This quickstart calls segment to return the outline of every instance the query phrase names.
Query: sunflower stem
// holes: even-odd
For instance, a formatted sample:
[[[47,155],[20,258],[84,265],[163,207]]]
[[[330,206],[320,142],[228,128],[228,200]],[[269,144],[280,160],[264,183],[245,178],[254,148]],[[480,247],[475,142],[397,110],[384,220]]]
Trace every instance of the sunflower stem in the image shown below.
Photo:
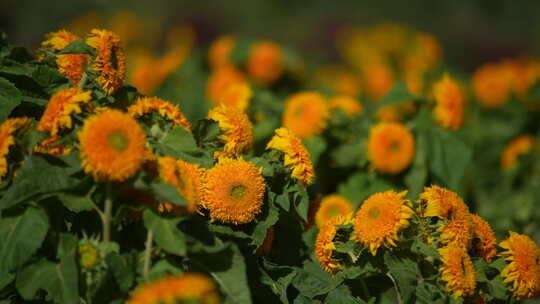
[[[88,77],[86,71],[82,76],[79,82],[78,87],[82,89],[86,84]]]
[[[111,182],[107,182],[106,187],[106,192],[105,205],[102,219],[103,227],[103,241],[105,242],[110,242],[111,228],[112,206],[112,184]]]
[[[152,230],[148,230],[147,237],[145,244],[144,260],[143,269],[143,276],[148,282],[148,276],[150,265],[151,258],[151,254],[153,242],[153,232]]]
[[[389,273],[391,272],[387,272],[386,275],[387,276],[389,277],[392,282],[396,293],[397,301],[398,304],[402,304],[402,298],[399,289],[395,280],[391,274]]]

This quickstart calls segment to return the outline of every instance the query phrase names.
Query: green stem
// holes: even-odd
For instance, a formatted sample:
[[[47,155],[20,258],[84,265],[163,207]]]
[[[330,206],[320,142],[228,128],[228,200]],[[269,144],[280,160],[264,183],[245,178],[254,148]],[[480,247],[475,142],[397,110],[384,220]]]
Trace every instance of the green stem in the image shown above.
[[[149,230],[147,234],[147,240],[146,238],[144,257],[143,272],[143,276],[148,282],[148,276],[150,265],[151,258],[151,254],[153,242],[153,231]]]
[[[112,184],[111,182],[107,182],[106,187],[105,210],[104,208],[102,220],[103,226],[103,241],[105,242],[109,242],[111,238],[111,230],[112,208]]]
[[[391,274],[389,273],[391,272],[387,272],[386,274],[390,279],[392,282],[396,293],[397,301],[398,304],[402,304],[402,298],[399,289],[395,280]]]
[[[79,82],[78,86],[79,88],[83,88],[86,84],[88,77],[86,71],[82,76]]]

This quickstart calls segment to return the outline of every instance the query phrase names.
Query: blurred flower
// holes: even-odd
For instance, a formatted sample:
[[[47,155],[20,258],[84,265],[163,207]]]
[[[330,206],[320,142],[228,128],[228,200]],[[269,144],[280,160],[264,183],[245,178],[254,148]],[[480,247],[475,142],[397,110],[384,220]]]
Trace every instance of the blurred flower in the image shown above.
[[[35,146],[34,145],[33,151],[37,153],[47,154],[54,155],[67,155],[72,151],[72,147],[67,147],[63,144],[59,142],[60,138],[57,136],[50,136],[45,138],[42,142]]]
[[[215,153],[214,157],[218,157],[222,156],[231,157],[235,156],[240,153],[248,152],[251,148],[253,143],[253,127],[247,115],[236,108],[228,107],[222,105],[211,109],[208,114],[208,118],[217,122],[222,133],[217,138],[224,143],[223,151]]]
[[[202,206],[209,211],[210,217],[212,221],[216,220],[223,223],[230,223],[236,225],[249,223],[254,220],[256,215],[261,211],[265,189],[265,181],[261,174],[262,169],[256,167],[251,163],[241,159],[220,158],[215,166],[207,170],[204,176],[202,185],[203,191]]]
[[[84,54],[59,54],[56,58],[56,62],[59,72],[68,78],[74,85],[78,85],[87,64],[88,56]],[[52,32],[47,35],[48,40],[43,42],[42,46],[46,48],[51,48],[56,51],[61,51],[72,42],[80,39],[79,37],[65,30],[61,30],[56,32]]]
[[[93,62],[92,69],[98,73],[96,80],[104,91],[109,95],[111,95],[123,85],[126,70],[126,66],[124,53],[120,45],[120,40],[118,36],[112,32],[104,30],[92,29],[90,36],[86,40],[87,44],[96,49],[97,55]]]
[[[101,24],[103,24],[103,18],[99,15],[97,11],[91,10],[83,12],[68,22],[64,27],[79,36],[83,36],[87,34],[92,29],[97,27]]]
[[[472,81],[474,91],[481,105],[487,108],[496,108],[502,106],[510,99],[511,87],[511,80],[512,76],[509,70],[503,66],[496,64],[486,64],[475,70]]]
[[[302,139],[311,137],[315,135],[320,134],[327,124],[327,120],[329,116],[329,111],[328,106],[324,98],[320,94],[313,92],[303,92],[290,95],[286,101],[285,108],[283,115],[283,126],[293,132],[297,136]]]
[[[532,151],[535,141],[534,136],[526,134],[517,137],[510,142],[504,149],[502,153],[500,162],[503,170],[508,170],[516,168],[518,166],[520,157],[529,153]]]
[[[400,173],[410,165],[413,159],[415,152],[415,141],[413,135],[406,127],[399,123],[393,122],[381,122],[371,128],[368,140],[368,146],[367,157],[375,169],[381,173],[394,174]]]
[[[335,225],[346,225],[351,223],[351,216],[336,216],[331,219],[323,226],[321,228],[317,236],[315,244],[315,255],[322,269],[332,274],[335,274],[335,272],[343,268],[343,266],[340,261],[334,258],[334,251],[336,248],[334,241],[339,228]]]
[[[226,92],[228,87],[233,84],[241,83],[245,83],[245,78],[241,71],[231,65],[227,65],[225,66],[221,66],[213,70],[208,79],[207,94],[211,101],[215,102],[217,105],[222,99],[222,95]]]
[[[488,222],[483,219],[479,216],[475,214],[471,214],[471,218],[473,225],[473,238],[472,251],[474,256],[478,256],[483,258],[486,262],[490,263],[493,257],[497,254],[496,249],[496,240],[495,235]]]
[[[360,80],[358,75],[344,67],[337,65],[326,65],[321,67],[314,72],[314,81],[316,85],[322,86],[330,89],[337,94],[350,96],[355,97],[360,94]]]
[[[212,68],[217,68],[223,66],[231,65],[232,63],[230,59],[230,56],[235,46],[235,41],[233,37],[228,35],[220,37],[213,42],[210,47],[208,53],[208,57],[209,63]]]
[[[327,222],[331,219],[336,216],[345,216],[353,212],[353,207],[348,199],[340,195],[334,194],[325,196],[322,200],[315,216],[315,220],[317,227],[321,228]]]
[[[249,74],[254,80],[255,82],[266,85],[270,85],[277,81],[282,75],[284,68],[284,61],[281,47],[276,43],[272,41],[260,41],[251,46],[246,67]]]
[[[352,97],[345,95],[338,95],[333,97],[329,101],[329,107],[330,111],[334,113],[337,110],[342,110],[347,116],[352,117],[362,114],[364,110],[362,106],[358,100]]]
[[[7,158],[10,151],[11,146],[15,145],[15,139],[14,134],[17,130],[30,125],[31,120],[25,117],[19,118],[12,118],[8,119],[1,124],[0,125],[0,182],[3,180],[8,171],[8,165]]]
[[[128,114],[135,118],[148,114],[152,112],[156,112],[164,118],[170,119],[175,126],[182,126],[187,130],[191,130],[190,123],[181,111],[179,105],[176,105],[168,101],[155,97],[143,97],[136,100],[135,104],[131,105],[127,110]]]
[[[434,84],[433,92],[436,100],[436,105],[433,111],[436,120],[441,126],[452,130],[456,130],[460,128],[463,122],[465,105],[464,94],[460,85],[456,82],[446,73],[441,80]]]
[[[475,270],[471,259],[464,248],[455,244],[452,244],[445,247],[438,249],[438,251],[441,256],[442,264],[440,268],[441,276],[442,280],[446,282],[446,289],[453,294],[454,297],[466,297],[474,294],[476,287],[476,283]]]
[[[218,99],[216,103],[224,105],[228,107],[233,107],[245,113],[249,107],[250,103],[253,93],[250,86],[247,82],[237,82],[239,83],[234,83],[226,87]]]
[[[367,95],[374,101],[378,101],[382,98],[391,90],[395,83],[395,77],[394,73],[388,64],[381,62],[373,62],[363,66],[363,82],[365,86],[365,90]]]
[[[402,120],[402,116],[396,104],[386,104],[379,108],[375,114],[375,117],[379,120],[385,122],[398,122]]]
[[[79,88],[68,88],[59,91],[52,96],[41,118],[37,129],[40,131],[47,131],[51,133],[51,136],[57,136],[61,129],[72,129],[72,123],[71,114],[76,113],[78,114],[82,112],[81,106],[90,103],[92,91],[85,91]]]

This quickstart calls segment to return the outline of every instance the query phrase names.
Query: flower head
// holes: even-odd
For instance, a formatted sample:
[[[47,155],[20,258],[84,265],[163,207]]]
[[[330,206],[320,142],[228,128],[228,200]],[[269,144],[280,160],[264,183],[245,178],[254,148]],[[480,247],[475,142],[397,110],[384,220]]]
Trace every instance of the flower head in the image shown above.
[[[59,91],[52,96],[41,118],[37,129],[40,131],[49,131],[52,136],[57,136],[59,132],[62,128],[68,129],[72,128],[72,123],[71,114],[76,113],[81,113],[82,111],[81,106],[89,103],[91,99],[91,91],[85,91],[79,88],[68,88]]]
[[[421,193],[420,198],[422,201],[422,208],[421,215],[427,217],[438,217],[446,220],[450,220],[458,218],[462,218],[470,214],[468,207],[459,196],[458,194],[450,190],[434,185],[429,187],[425,187],[423,193]]]
[[[160,157],[158,160],[160,177],[166,182],[176,187],[176,188],[188,203],[186,207],[187,211],[191,213],[196,212],[201,200],[201,181],[204,173],[204,169],[195,164],[190,163],[179,159],[175,159],[171,157]]]
[[[339,109],[346,113],[349,117],[353,117],[361,114],[365,111],[359,101],[352,97],[345,95],[339,95],[334,97],[329,100],[329,107],[330,111],[334,112]]]
[[[488,222],[483,219],[479,216],[475,214],[471,215],[471,219],[473,226],[473,242],[472,247],[473,255],[476,256],[482,257],[485,261],[489,263],[496,254],[496,240],[495,235]]]
[[[210,217],[213,221],[217,220],[223,223],[231,223],[236,225],[248,223],[254,220],[256,215],[261,211],[265,189],[265,182],[261,173],[262,169],[256,167],[251,163],[241,159],[220,158],[215,166],[207,171],[203,178],[202,189],[202,206],[209,211]]]
[[[244,112],[248,109],[253,93],[248,83],[244,82],[237,82],[239,83],[234,83],[226,87],[222,93],[218,98],[217,103],[224,105],[228,107],[233,107],[238,109],[243,112]]]
[[[391,90],[395,83],[395,76],[389,65],[381,62],[375,61],[376,62],[365,65],[363,69],[364,81],[366,88],[366,92],[374,101],[378,101],[383,97]]]
[[[204,304],[216,304],[220,303],[220,298],[218,289],[216,285],[210,278],[205,275],[197,273],[188,273],[190,272],[175,276],[168,276],[138,287],[133,293],[130,298],[126,303],[129,304],[152,304],[186,302],[192,302]]]
[[[236,108],[224,106],[223,105],[213,108],[208,114],[208,118],[217,122],[222,133],[218,137],[224,144],[223,151],[216,154],[215,157],[224,156],[233,157],[240,153],[246,152],[250,150],[253,142],[253,127],[247,115]]]
[[[317,227],[321,228],[325,223],[331,219],[336,216],[345,216],[353,212],[353,207],[347,198],[337,194],[333,194],[324,197],[321,202],[315,216],[315,220]]]
[[[213,42],[209,49],[208,57],[210,66],[214,68],[231,64],[230,55],[234,49],[235,45],[235,39],[231,36],[226,35],[219,38]]]
[[[284,153],[284,164],[292,170],[291,176],[301,181],[305,186],[310,185],[314,177],[314,172],[313,165],[307,150],[299,138],[294,135],[291,131],[286,128],[280,128],[275,130],[275,134],[267,145],[266,149],[274,149]]]
[[[307,138],[321,133],[326,126],[329,115],[329,111],[328,106],[324,98],[320,94],[313,92],[303,92],[292,95],[287,99],[283,116],[283,126],[290,130],[297,136],[301,138]]]
[[[84,268],[89,269],[93,268],[94,266],[98,264],[99,260],[99,253],[98,248],[97,248],[90,243],[85,243],[87,244],[83,244],[78,248],[79,258],[79,265]]]
[[[380,122],[371,129],[368,140],[368,158],[376,170],[383,173],[394,174],[400,173],[410,165],[413,159],[415,152],[415,143],[413,135],[405,126],[400,123],[394,122]]]
[[[372,255],[376,255],[377,249],[383,246],[388,248],[397,246],[398,237],[398,233],[409,226],[409,219],[413,216],[412,204],[409,200],[403,199],[407,191],[398,193],[394,191],[384,191],[386,192],[375,193],[363,202],[353,221],[354,227],[354,239],[361,243],[369,249]]]
[[[442,266],[441,264],[440,271],[442,276],[442,280],[446,282],[446,289],[453,294],[454,297],[459,297],[470,296],[474,294],[476,287],[475,271],[471,259],[468,255],[465,248],[456,244],[451,244],[437,250],[441,256]]]
[[[109,95],[111,95],[123,85],[126,69],[125,56],[120,44],[120,40],[118,36],[112,32],[104,30],[93,29],[89,37],[86,41],[88,45],[92,47],[98,52],[91,68],[99,74],[96,80],[104,91]]]
[[[519,163],[519,157],[528,153],[532,150],[535,140],[533,136],[526,134],[527,135],[522,135],[512,140],[504,149],[500,161],[502,169],[509,170],[517,167]]]
[[[59,72],[65,76],[73,83],[77,85],[82,77],[86,65],[89,57],[85,54],[58,54],[56,60],[56,62]],[[60,51],[72,42],[80,39],[79,37],[65,30],[58,31],[47,34],[48,39],[42,43],[42,46],[52,48],[53,50]]]
[[[0,181],[2,181],[8,171],[8,165],[7,158],[10,151],[11,146],[15,145],[15,140],[14,133],[18,130],[25,126],[29,125],[31,121],[25,117],[20,118],[12,118],[8,119],[1,124],[0,125]]]
[[[253,45],[250,50],[247,65],[247,71],[254,80],[259,83],[268,85],[273,83],[280,77],[283,72],[283,57],[281,48],[277,43],[270,41],[261,41]]]
[[[540,251],[535,242],[528,236],[509,231],[509,237],[498,245],[506,251],[500,253],[508,263],[501,273],[505,283],[510,284],[510,290],[517,299],[521,300],[533,298],[540,293]]]
[[[92,175],[98,181],[102,180],[123,181],[135,174],[141,165],[145,157],[145,133],[135,120],[127,114],[121,112],[117,110],[107,110],[86,119],[82,128],[78,135],[80,143],[80,151],[82,159],[82,166],[85,172]]]
[[[434,115],[437,121],[441,126],[452,130],[456,130],[460,128],[463,122],[465,102],[464,95],[461,86],[446,74],[445,74],[442,80],[434,84],[434,94],[436,102],[436,105],[434,109]]]
[[[235,67],[231,65],[224,65],[217,68],[213,70],[208,79],[207,88],[207,94],[210,100],[216,104],[219,104],[227,90],[230,85],[240,83],[245,83],[245,78],[242,72]]]
[[[190,123],[181,111],[179,106],[172,103],[168,101],[155,97],[145,97],[137,99],[135,103],[128,108],[128,114],[136,118],[155,111],[161,116],[170,120],[176,126],[181,126],[188,130],[192,130],[191,129]]]
[[[481,105],[487,108],[496,108],[501,106],[506,103],[509,99],[511,91],[511,85],[512,77],[511,72],[503,66],[498,64],[487,64],[482,66],[474,72],[472,82],[474,91]]]
[[[316,257],[322,269],[332,274],[344,267],[340,262],[340,261],[334,258],[333,255],[336,248],[334,241],[339,228],[335,225],[346,225],[351,223],[351,216],[337,216],[332,218],[323,225],[320,230],[317,236],[315,246],[315,253]]]

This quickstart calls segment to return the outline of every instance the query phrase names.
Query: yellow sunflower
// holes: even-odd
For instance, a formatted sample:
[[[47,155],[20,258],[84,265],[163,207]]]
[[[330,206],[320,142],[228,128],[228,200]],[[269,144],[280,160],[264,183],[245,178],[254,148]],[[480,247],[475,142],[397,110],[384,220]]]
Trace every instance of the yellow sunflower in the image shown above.
[[[434,115],[436,120],[442,127],[453,130],[456,130],[460,128],[463,122],[465,102],[463,90],[460,85],[447,74],[446,73],[441,80],[434,84],[433,92],[435,97],[436,103],[434,110]]]
[[[363,202],[354,219],[354,239],[362,244],[369,249],[372,255],[376,255],[377,249],[383,246],[388,248],[397,246],[398,237],[398,233],[409,226],[409,219],[413,216],[412,202],[404,198],[408,191],[403,191],[398,193],[394,191],[384,191],[386,192],[375,193]]]
[[[334,97],[329,100],[329,107],[330,111],[334,112],[339,109],[346,113],[349,117],[353,117],[361,114],[365,111],[359,101],[352,97],[345,95],[339,95]]]
[[[188,212],[193,213],[197,211],[201,200],[201,181],[204,171],[204,169],[195,164],[189,163],[179,159],[175,159],[171,157],[160,157],[158,160],[160,176],[165,182],[175,186],[180,193],[186,200],[188,204],[186,208]]]
[[[329,108],[324,98],[319,93],[313,92],[303,92],[292,95],[287,99],[283,116],[283,126],[290,130],[297,136],[302,139],[310,137],[321,133],[326,126],[329,115]]]
[[[216,68],[218,67],[232,64],[230,59],[230,55],[234,49],[235,45],[235,41],[233,37],[228,35],[220,37],[212,43],[209,49],[208,54],[209,63],[212,68]]]
[[[527,135],[522,135],[512,140],[504,149],[502,153],[500,162],[503,170],[508,170],[513,169],[517,167],[519,163],[519,157],[530,153],[533,148],[535,140],[533,136],[526,134]]]
[[[495,235],[488,222],[483,219],[479,216],[474,213],[471,217],[473,228],[473,254],[476,256],[482,257],[485,261],[489,263],[496,254],[496,239]]]
[[[500,253],[508,263],[501,273],[505,283],[510,284],[510,290],[517,299],[522,300],[536,297],[540,292],[540,251],[535,242],[527,236],[510,231],[508,238],[499,244],[505,251]]]
[[[104,30],[93,29],[89,37],[86,42],[98,52],[91,68],[99,74],[96,80],[104,91],[109,95],[111,95],[122,86],[125,78],[126,66],[124,52],[120,44],[120,40],[118,36],[112,32]]]
[[[412,162],[415,152],[415,141],[413,135],[405,126],[400,123],[394,122],[381,122],[371,128],[368,140],[368,158],[376,170],[382,173],[393,174],[398,174],[407,168]]]
[[[240,153],[248,152],[250,150],[253,143],[253,127],[247,115],[236,108],[222,105],[209,110],[208,118],[217,122],[222,133],[217,137],[224,143],[223,152],[216,152],[215,157],[223,156],[232,157]]]
[[[187,272],[180,275],[172,276],[168,276],[138,287],[127,301],[126,304],[150,304],[173,303],[179,303],[190,302],[205,304],[218,304],[221,302],[218,288],[214,282],[207,276],[199,273],[191,273]]]
[[[464,247],[452,244],[437,250],[441,256],[442,266],[441,264],[440,271],[442,276],[442,280],[446,282],[446,289],[453,294],[454,297],[466,297],[474,294],[476,287],[475,270],[472,262]]]
[[[233,107],[238,109],[243,112],[244,112],[248,109],[253,93],[248,83],[244,82],[237,82],[239,83],[234,83],[226,87],[222,93],[218,98],[217,103],[229,107]]]
[[[335,225],[346,225],[351,223],[351,215],[346,216],[337,216],[332,218],[328,221],[321,228],[317,236],[315,244],[315,254],[318,261],[322,269],[332,274],[333,274],[344,267],[338,260],[333,257],[334,251],[336,248],[334,241],[334,239],[339,228]]]
[[[20,118],[12,118],[8,119],[1,124],[0,125],[0,181],[2,181],[8,171],[8,166],[7,157],[10,151],[10,147],[14,145],[15,143],[14,133],[19,129],[30,124],[30,119],[24,117]]]
[[[141,98],[138,98],[136,102],[127,109],[128,114],[135,118],[136,118],[155,111],[161,116],[168,119],[172,121],[175,126],[181,126],[188,130],[192,130],[191,129],[190,123],[181,111],[179,106],[172,103],[168,101],[155,97],[145,97]]]
[[[72,123],[71,114],[76,113],[81,113],[82,111],[81,106],[89,103],[91,99],[91,91],[85,91],[79,88],[68,88],[59,91],[52,96],[41,118],[37,129],[40,131],[49,131],[53,137],[58,135],[59,131],[63,128],[68,129],[72,129]]]
[[[261,173],[263,168],[257,168],[251,163],[241,159],[220,158],[215,166],[207,171],[203,178],[202,189],[202,206],[209,210],[210,217],[212,221],[217,220],[224,223],[231,223],[236,225],[248,223],[254,220],[256,215],[261,211],[265,189],[265,182]]]
[[[56,56],[56,62],[59,72],[68,78],[73,84],[78,85],[83,73],[88,60],[88,56],[84,54],[61,54]],[[58,31],[47,34],[47,40],[42,43],[43,47],[51,48],[57,51],[63,50],[68,45],[72,42],[80,39],[79,37],[65,30]]]
[[[242,72],[235,67],[231,65],[223,65],[225,66],[220,66],[213,70],[208,79],[207,86],[207,94],[210,100],[215,104],[219,104],[227,90],[230,85],[240,83],[245,83],[245,78]]]
[[[511,72],[503,66],[496,64],[486,64],[477,69],[474,73],[472,81],[474,93],[475,93],[481,105],[487,108],[496,108],[502,106],[510,99],[512,80]]]
[[[353,207],[348,199],[340,195],[333,194],[331,195],[325,196],[322,200],[315,216],[315,222],[317,227],[321,228],[325,223],[331,219],[336,216],[345,216],[353,212]]]
[[[282,49],[278,44],[272,41],[262,41],[256,43],[250,48],[247,63],[247,70],[251,77],[258,83],[269,85],[279,79],[283,72],[284,67]]]
[[[275,130],[275,134],[267,145],[266,149],[274,149],[284,153],[284,165],[292,170],[291,176],[297,179],[307,186],[311,183],[314,177],[314,168],[309,153],[299,138],[294,135],[289,129],[283,127]]]
[[[92,175],[96,181],[106,180],[119,181],[123,181],[135,174],[141,165],[145,158],[145,133],[135,120],[130,116],[117,110],[107,110],[86,119],[82,128],[78,135],[80,143],[80,150],[82,161],[82,166],[85,172]]]

